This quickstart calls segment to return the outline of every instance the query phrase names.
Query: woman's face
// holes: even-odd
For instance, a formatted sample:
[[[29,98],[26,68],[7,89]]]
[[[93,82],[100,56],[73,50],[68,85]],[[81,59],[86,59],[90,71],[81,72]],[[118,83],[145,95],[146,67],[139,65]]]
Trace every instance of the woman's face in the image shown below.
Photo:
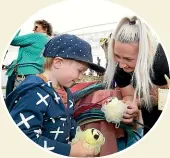
[[[131,43],[133,44],[126,43],[122,43],[118,41],[115,41],[113,48],[114,47],[113,51],[114,50],[113,54],[114,56],[115,61],[119,63],[119,67],[123,69],[126,72],[133,72],[135,68],[137,60],[138,54],[138,50],[139,48],[138,43]]]

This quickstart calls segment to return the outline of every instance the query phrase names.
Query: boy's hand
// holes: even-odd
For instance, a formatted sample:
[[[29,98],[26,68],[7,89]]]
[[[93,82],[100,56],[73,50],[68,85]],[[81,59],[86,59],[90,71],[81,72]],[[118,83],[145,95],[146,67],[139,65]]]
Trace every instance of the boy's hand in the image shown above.
[[[89,157],[90,155],[92,158],[94,154],[94,150],[88,150],[83,147],[83,143],[79,141],[74,144],[72,145],[71,146],[70,156],[75,157]]]

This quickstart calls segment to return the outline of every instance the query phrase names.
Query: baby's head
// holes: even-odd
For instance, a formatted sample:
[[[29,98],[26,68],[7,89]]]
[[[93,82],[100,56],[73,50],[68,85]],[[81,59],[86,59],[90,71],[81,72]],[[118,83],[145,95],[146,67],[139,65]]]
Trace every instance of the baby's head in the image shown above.
[[[78,80],[82,79],[84,72],[89,68],[95,70],[96,72],[100,72],[104,73],[105,69],[93,63],[93,61],[90,44],[78,37],[74,35],[64,34],[59,36],[55,37],[48,42],[43,53],[43,54],[46,59],[45,66],[44,66],[46,71],[47,70],[52,73],[54,79],[55,78],[59,84],[65,87],[71,87],[76,80]]]

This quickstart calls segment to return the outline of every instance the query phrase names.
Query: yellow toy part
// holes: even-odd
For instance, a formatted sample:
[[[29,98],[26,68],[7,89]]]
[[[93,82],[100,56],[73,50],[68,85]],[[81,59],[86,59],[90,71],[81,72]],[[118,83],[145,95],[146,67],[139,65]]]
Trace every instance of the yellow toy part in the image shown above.
[[[89,129],[86,130],[86,132],[85,130],[83,134],[85,142],[89,144],[94,145],[103,144],[104,141],[102,133],[98,130],[93,128]]]
[[[95,155],[97,155],[100,151],[102,145],[104,144],[105,140],[105,139],[102,133],[98,130],[94,128],[91,128],[84,131],[81,130],[79,126],[77,129],[75,138],[72,140],[72,144],[76,143],[78,141],[82,141],[83,143],[84,148],[88,149],[89,150],[93,150],[95,151]]]

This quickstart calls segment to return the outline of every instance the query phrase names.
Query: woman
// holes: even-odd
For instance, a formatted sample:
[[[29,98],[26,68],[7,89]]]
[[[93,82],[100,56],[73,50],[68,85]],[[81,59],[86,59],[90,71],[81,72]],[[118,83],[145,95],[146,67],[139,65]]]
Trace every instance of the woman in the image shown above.
[[[11,92],[13,91],[14,87],[15,87],[27,76],[33,74],[37,74],[43,72],[43,69],[44,59],[41,55],[41,53],[45,45],[48,41],[52,35],[52,27],[50,23],[49,23],[45,20],[36,20],[35,23],[34,30],[33,28],[34,33],[19,36],[19,31],[12,41],[11,44],[13,46],[19,46],[19,50],[17,59],[11,64],[7,71],[8,79],[6,89],[6,96]]]
[[[135,16],[131,18],[126,17],[121,20],[117,27],[115,31],[112,35],[108,47],[108,64],[104,80],[107,88],[110,88],[113,78],[114,78],[117,84],[120,89],[124,101],[128,106],[126,113],[124,115],[124,123],[130,123],[134,120],[138,113],[138,108],[142,107],[143,116],[144,124],[149,126],[151,128],[154,124],[158,118],[161,113],[158,109],[158,107],[153,106],[158,104],[158,100],[157,98],[158,94],[157,89],[160,88],[168,88],[167,83],[164,77],[165,73],[169,77],[169,71],[167,59],[163,49],[160,43],[156,39],[149,28],[137,17]],[[148,129],[144,129],[144,133],[147,133]]]

